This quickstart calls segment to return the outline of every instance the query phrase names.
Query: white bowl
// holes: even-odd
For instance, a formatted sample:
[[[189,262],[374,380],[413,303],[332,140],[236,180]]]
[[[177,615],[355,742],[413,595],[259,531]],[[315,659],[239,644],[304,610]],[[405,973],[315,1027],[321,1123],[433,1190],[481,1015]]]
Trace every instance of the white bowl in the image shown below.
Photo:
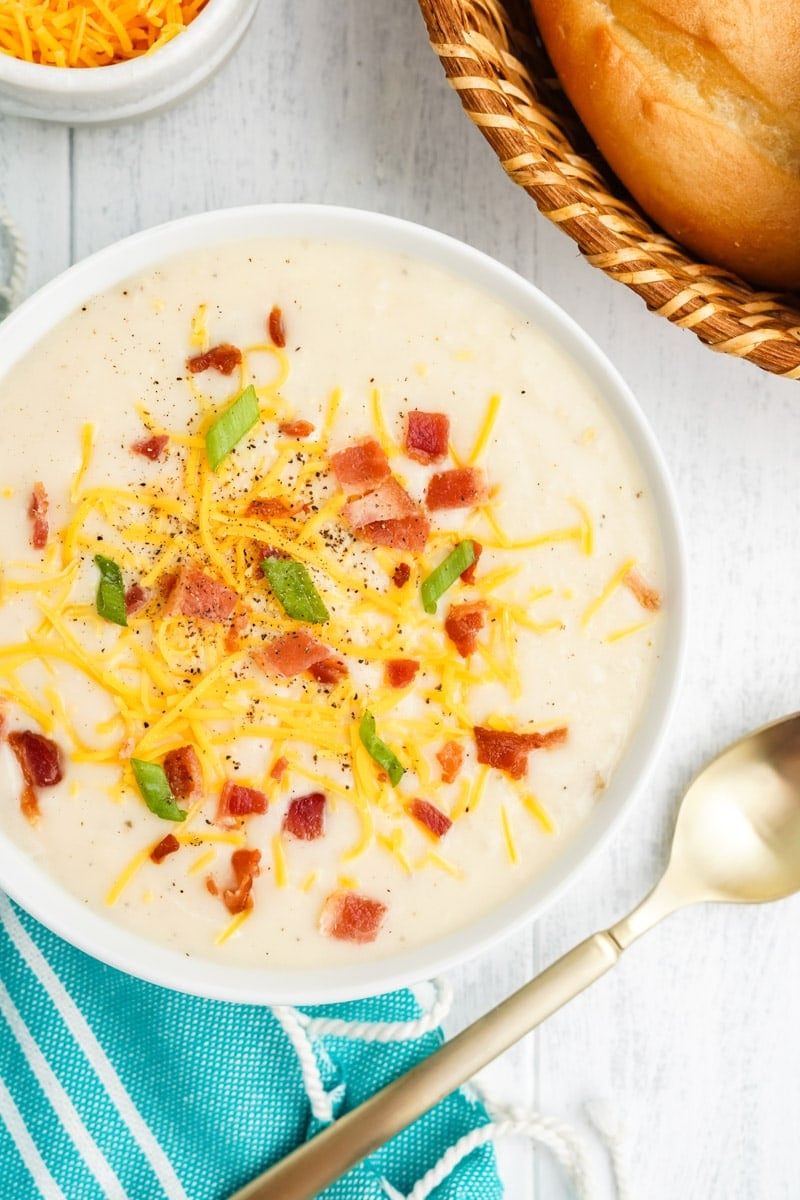
[[[304,237],[354,242],[416,257],[476,285],[526,316],[555,341],[590,378],[634,450],[656,507],[670,599],[665,611],[660,663],[643,713],[625,755],[590,818],[550,867],[506,902],[476,922],[437,941],[397,955],[339,969],[279,970],[232,968],[193,958],[145,941],[86,908],[0,833],[0,886],[46,926],[89,953],[114,966],[169,987],[217,998],[262,1003],[321,1003],[371,995],[426,978],[481,952],[540,913],[567,885],[610,836],[641,787],[658,753],[675,699],[684,655],[687,622],[685,561],[674,496],[659,449],[630,391],[605,357],[574,321],[527,281],[485,255],[443,234],[386,216],[332,207],[286,205],[235,209],[191,217],[135,235],[104,250],[66,271],[23,304],[0,328],[0,376],[54,326],[89,297],[171,256],[205,246],[264,236]]]
[[[244,34],[256,10],[258,0],[211,0],[184,32],[151,54],[107,66],[92,68],[62,68],[29,63],[0,53],[0,112],[10,115],[71,124],[117,122],[159,112],[187,96],[205,81],[225,60]]]

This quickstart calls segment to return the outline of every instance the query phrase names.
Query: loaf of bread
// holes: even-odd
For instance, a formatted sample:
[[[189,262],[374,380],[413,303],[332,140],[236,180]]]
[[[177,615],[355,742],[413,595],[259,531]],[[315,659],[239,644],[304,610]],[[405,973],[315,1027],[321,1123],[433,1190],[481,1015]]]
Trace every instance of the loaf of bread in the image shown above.
[[[759,286],[780,289],[800,289],[800,0],[531,0],[541,34],[566,93],[610,166],[650,217],[703,261],[724,266]]]

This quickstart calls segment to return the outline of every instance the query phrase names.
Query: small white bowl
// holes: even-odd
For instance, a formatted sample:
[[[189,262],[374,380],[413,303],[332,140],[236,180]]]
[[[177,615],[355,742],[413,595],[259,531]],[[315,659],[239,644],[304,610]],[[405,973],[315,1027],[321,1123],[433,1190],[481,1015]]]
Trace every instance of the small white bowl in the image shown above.
[[[208,0],[208,4],[182,33],[151,54],[107,66],[91,68],[63,68],[29,63],[0,53],[0,112],[7,115],[73,124],[113,123],[160,112],[187,96],[204,82],[227,58],[244,34],[256,10],[258,0]]]
[[[556,897],[609,838],[643,784],[661,746],[676,697],[685,650],[687,619],[685,556],[674,495],[660,451],[631,392],[611,364],[577,324],[529,282],[475,249],[430,229],[378,214],[323,206],[279,205],[227,210],[190,217],[140,233],[111,246],[69,269],[28,300],[0,326],[0,377],[58,323],[91,296],[176,255],[204,247],[263,237],[304,238],[356,243],[414,257],[483,289],[535,323],[586,373],[634,451],[656,508],[670,601],[665,610],[660,661],[644,711],[628,747],[597,807],[553,863],[508,900],[475,922],[433,942],[389,957],[374,957],[357,966],[303,970],[242,968],[188,957],[130,933],[68,893],[0,832],[0,887],[57,934],[109,964],[162,985],[208,997],[254,1003],[327,1003],[372,995],[430,977],[486,949],[530,920]]]

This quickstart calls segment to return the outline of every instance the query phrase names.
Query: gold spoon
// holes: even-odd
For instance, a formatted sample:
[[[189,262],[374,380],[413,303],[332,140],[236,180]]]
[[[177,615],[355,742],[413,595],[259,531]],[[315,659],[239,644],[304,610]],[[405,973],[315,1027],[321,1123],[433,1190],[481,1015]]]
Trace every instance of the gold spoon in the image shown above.
[[[434,1053],[233,1195],[229,1200],[310,1200],[345,1172],[424,1113],[615,965],[624,949],[669,914],[689,904],[712,901],[752,903],[780,899],[800,890],[800,717],[798,713],[757,730],[726,749],[697,775],[687,790],[678,815],[670,860],[661,881],[634,911],[607,930],[594,934]]]

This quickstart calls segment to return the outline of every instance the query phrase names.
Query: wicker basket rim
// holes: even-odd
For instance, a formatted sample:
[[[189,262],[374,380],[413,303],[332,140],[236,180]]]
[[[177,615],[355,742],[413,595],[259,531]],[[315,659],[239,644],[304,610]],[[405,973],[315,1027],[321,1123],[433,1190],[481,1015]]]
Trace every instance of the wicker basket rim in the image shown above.
[[[466,112],[494,150],[509,177],[528,192],[541,212],[575,241],[587,261],[638,294],[650,310],[691,331],[712,349],[739,357],[780,376],[800,380],[800,296],[759,291],[725,269],[693,260],[685,249],[657,229],[631,199],[597,153],[561,89],[541,43],[529,0],[419,0],[432,46]]]

